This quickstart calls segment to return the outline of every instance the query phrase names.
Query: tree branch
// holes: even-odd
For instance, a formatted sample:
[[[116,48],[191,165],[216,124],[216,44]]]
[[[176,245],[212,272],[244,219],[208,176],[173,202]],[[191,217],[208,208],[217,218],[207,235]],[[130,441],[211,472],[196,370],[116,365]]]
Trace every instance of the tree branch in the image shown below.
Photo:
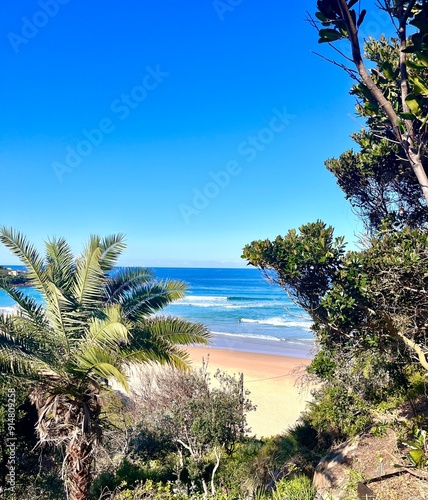
[[[398,35],[400,42],[399,64],[400,72],[400,78],[401,100],[403,110],[406,114],[410,112],[406,99],[409,94],[409,87],[407,65],[407,55],[404,51],[407,46],[406,23],[412,7],[416,1],[414,0],[409,4],[407,12],[400,17],[399,22]],[[411,147],[415,141],[414,129],[412,120],[408,120],[404,120],[409,137],[411,141]]]
[[[385,313],[380,313],[385,321],[387,327],[390,334],[394,337],[403,341],[409,348],[415,352],[422,367],[428,372],[428,362],[425,354],[422,348],[415,342],[407,337],[395,327],[389,315]]]
[[[400,130],[398,117],[391,104],[386,98],[370,76],[362,58],[357,29],[353,21],[345,0],[338,0],[343,19],[346,24],[348,33],[348,38],[351,44],[353,60],[358,72],[361,77],[363,82],[379,105],[384,110],[394,129],[394,132],[398,140],[402,141],[401,131]]]

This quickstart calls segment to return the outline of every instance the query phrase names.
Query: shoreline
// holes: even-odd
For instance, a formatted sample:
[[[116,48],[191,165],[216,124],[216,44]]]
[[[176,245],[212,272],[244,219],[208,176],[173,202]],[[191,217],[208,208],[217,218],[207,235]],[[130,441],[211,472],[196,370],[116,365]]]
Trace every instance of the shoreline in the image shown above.
[[[310,362],[310,358],[285,355],[277,355],[227,349],[221,349],[211,346],[186,347],[191,361],[192,368],[198,369],[202,367],[203,360],[208,363],[208,371],[212,377],[217,369],[224,371],[231,375],[244,374],[244,388],[250,391],[249,398],[258,410],[247,413],[247,421],[252,430],[249,434],[261,438],[284,433],[289,427],[295,424],[307,403],[311,398],[309,388],[299,386],[298,382],[305,373],[305,368]]]
[[[220,332],[212,331],[212,336],[209,342],[208,348],[238,352],[244,352],[285,357],[312,359],[314,351],[314,340],[305,343],[292,340],[287,340],[275,339],[256,335],[236,334],[231,334]],[[206,347],[201,345],[196,347]]]

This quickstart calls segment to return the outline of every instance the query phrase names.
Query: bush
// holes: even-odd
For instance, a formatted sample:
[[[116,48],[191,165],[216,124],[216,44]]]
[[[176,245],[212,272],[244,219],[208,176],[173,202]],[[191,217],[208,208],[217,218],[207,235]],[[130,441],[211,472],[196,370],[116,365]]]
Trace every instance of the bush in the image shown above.
[[[337,441],[343,441],[358,434],[370,425],[372,421],[368,407],[367,402],[357,395],[351,392],[342,386],[332,386],[320,390],[315,395],[315,401],[310,403],[309,410],[305,413],[305,417],[314,428],[318,431],[320,440],[324,441],[327,447]]]
[[[283,479],[277,482],[275,486],[275,490],[272,495],[272,500],[314,500],[316,493],[316,491],[312,484],[311,480],[306,476],[300,475],[290,479]]]
[[[221,462],[217,475],[218,481],[218,489],[227,494],[228,498],[246,498],[250,496],[257,487],[261,486],[258,476],[254,472],[254,464],[263,446],[263,442],[252,438],[249,438],[238,445],[233,455],[227,458]]]

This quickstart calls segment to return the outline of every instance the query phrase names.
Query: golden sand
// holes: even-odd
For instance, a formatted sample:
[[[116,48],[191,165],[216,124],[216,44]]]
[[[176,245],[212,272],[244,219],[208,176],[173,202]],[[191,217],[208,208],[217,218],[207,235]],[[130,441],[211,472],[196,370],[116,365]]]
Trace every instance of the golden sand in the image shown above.
[[[309,390],[301,387],[299,381],[305,372],[305,367],[310,363],[309,359],[217,349],[206,347],[192,347],[188,349],[193,367],[198,368],[202,365],[203,359],[208,360],[208,370],[212,375],[218,368],[230,374],[244,373],[244,388],[250,391],[249,399],[257,406],[257,410],[249,413],[247,419],[252,430],[251,434],[261,438],[283,433],[290,426],[294,424],[310,399]]]

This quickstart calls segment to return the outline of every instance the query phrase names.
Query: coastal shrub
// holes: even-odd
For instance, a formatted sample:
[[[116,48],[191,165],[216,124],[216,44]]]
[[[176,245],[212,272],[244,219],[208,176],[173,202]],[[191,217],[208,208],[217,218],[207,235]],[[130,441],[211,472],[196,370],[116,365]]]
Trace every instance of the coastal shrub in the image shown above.
[[[148,480],[143,483],[139,483],[133,489],[127,488],[126,483],[121,484],[120,486],[113,491],[106,489],[99,498],[101,500],[180,500],[185,500],[191,497],[188,494],[178,491],[171,482],[163,483],[157,483],[150,480]]]
[[[307,369],[307,372],[315,375],[322,380],[332,380],[334,376],[336,371],[337,365],[334,359],[334,354],[327,351],[322,350],[316,353]]]
[[[290,479],[280,479],[275,485],[275,489],[272,494],[272,500],[314,500],[316,493],[316,491],[312,484],[312,481],[307,476],[299,475]]]
[[[308,420],[302,419],[282,435],[278,435],[265,440],[257,455],[254,459],[250,471],[250,477],[254,478],[255,484],[265,487],[272,487],[273,481],[291,474],[300,473],[312,477],[316,466],[326,451],[320,444],[318,440],[318,431],[312,426]]]
[[[168,458],[174,478],[186,485],[194,484],[201,490],[206,490],[209,484],[218,485],[218,469],[227,458],[233,456],[235,452],[245,440],[245,435],[249,430],[246,419],[246,413],[254,409],[243,386],[243,378],[236,378],[220,371],[215,372],[216,385],[212,384],[205,364],[201,370],[185,373],[175,370],[165,369],[155,374],[148,372],[141,374],[141,389],[136,400],[138,419],[130,441],[130,454],[137,460],[146,462],[156,459],[164,461]]]
[[[128,457],[121,462],[115,471],[106,472],[101,472],[94,481],[91,490],[91,498],[98,499],[102,491],[107,488],[110,492],[121,486],[133,489],[136,485],[149,481],[153,483],[161,483],[165,484],[175,479],[172,463],[168,456],[165,460],[153,460],[134,462]]]
[[[372,420],[367,403],[361,397],[356,394],[351,392],[341,385],[323,388],[314,394],[314,401],[309,404],[309,408],[305,413],[305,417],[318,432],[319,439],[323,441],[327,447],[337,441],[343,441],[354,436],[365,429],[371,424]]]
[[[221,462],[217,475],[218,490],[225,493],[231,498],[246,498],[252,495],[262,484],[258,476],[255,472],[254,464],[263,446],[263,442],[253,438],[248,438],[238,445],[234,453]]]

